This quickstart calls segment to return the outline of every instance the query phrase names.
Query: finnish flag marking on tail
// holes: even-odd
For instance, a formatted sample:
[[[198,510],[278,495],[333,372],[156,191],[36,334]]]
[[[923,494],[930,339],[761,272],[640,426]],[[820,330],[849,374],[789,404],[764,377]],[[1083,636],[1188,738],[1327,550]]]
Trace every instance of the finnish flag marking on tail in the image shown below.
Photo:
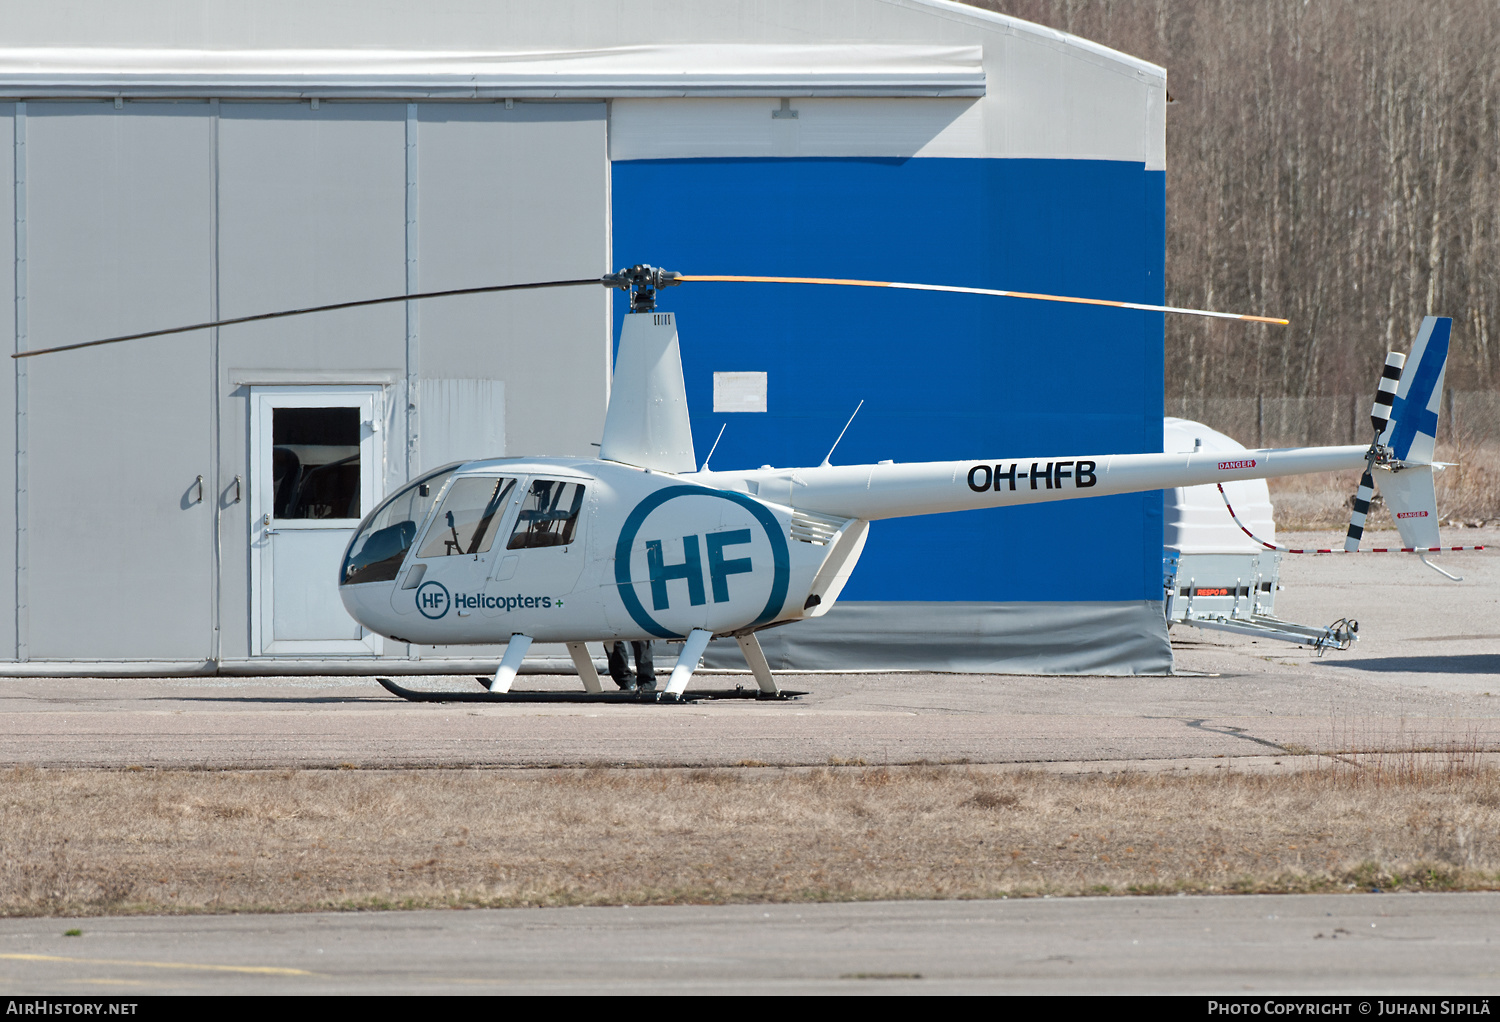
[[[1393,459],[1411,464],[1429,465],[1433,461],[1440,404],[1452,323],[1451,317],[1425,317],[1401,376],[1392,407],[1392,420],[1381,435],[1380,442],[1390,449]]]
[[[1452,321],[1446,317],[1425,317],[1399,382],[1392,408],[1392,421],[1380,439],[1389,448],[1395,464],[1381,478],[1379,485],[1406,549],[1433,551],[1441,546],[1433,474],[1433,460]]]

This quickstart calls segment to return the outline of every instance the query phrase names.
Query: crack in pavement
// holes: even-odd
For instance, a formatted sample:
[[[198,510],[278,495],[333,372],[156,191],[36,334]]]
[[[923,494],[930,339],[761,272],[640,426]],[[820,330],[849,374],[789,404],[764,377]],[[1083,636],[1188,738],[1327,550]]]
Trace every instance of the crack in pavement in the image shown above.
[[[1176,717],[1149,717],[1145,719],[1162,719],[1183,721],[1188,727],[1209,733],[1246,740],[1291,755],[1291,751],[1280,744],[1245,733],[1248,729],[1226,725],[1218,727],[1206,726],[1206,722],[1209,718],[1188,719]]]

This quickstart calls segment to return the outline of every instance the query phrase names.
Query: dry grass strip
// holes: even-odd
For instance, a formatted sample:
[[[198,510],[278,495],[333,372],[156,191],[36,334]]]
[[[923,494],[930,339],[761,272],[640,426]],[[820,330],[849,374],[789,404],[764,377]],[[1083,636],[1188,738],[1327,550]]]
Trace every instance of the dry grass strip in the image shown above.
[[[190,772],[19,769],[1,774],[0,913],[11,915],[253,911],[364,908],[987,897],[1113,893],[1334,891],[1356,889],[1478,889],[1500,887],[1500,771],[1451,758],[1424,765],[1413,759],[1373,768],[1331,767],[1278,776],[1225,773],[1076,776],[954,767],[671,770]]]
[[[1444,528],[1475,528],[1500,521],[1500,445],[1463,442],[1448,442],[1438,445],[1436,459],[1453,465],[1435,475],[1437,506]],[[1284,477],[1268,481],[1278,530],[1342,529],[1347,525],[1360,470],[1346,472]],[[1382,495],[1376,494],[1369,525],[1371,529],[1395,529]],[[1449,545],[1474,543],[1460,534],[1444,537]]]

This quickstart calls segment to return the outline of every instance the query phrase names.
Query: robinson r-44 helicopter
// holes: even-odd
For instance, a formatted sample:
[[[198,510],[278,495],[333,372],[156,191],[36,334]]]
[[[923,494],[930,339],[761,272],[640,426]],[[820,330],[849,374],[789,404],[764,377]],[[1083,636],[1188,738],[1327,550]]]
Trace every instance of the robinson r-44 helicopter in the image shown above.
[[[1441,549],[1433,483],[1433,452],[1451,319],[1425,318],[1410,359],[1394,352],[1387,360],[1371,416],[1372,444],[1247,451],[1228,460],[1221,454],[1064,454],[922,463],[888,463],[718,472],[699,467],[693,450],[675,314],[655,308],[660,288],[696,280],[893,287],[1078,303],[1276,323],[1284,320],[1112,301],[973,288],[816,278],[690,276],[641,265],[599,278],[506,285],[399,296],[265,314],[30,351],[16,357],[307,313],[463,294],[602,284],[629,293],[598,458],[506,458],[451,464],[411,481],[364,517],[345,552],[338,579],[343,605],[360,625],[397,641],[438,645],[506,643],[504,658],[483,692],[415,692],[382,678],[384,687],[403,698],[433,701],[505,700],[526,697],[510,689],[528,649],[536,641],[565,643],[589,698],[681,701],[711,638],[735,638],[765,698],[783,696],[755,636],[764,628],[821,616],[835,604],[865,545],[869,523],[875,520],[1365,467],[1344,549],[1357,552],[1377,470],[1406,551],[1421,555]],[[681,640],[683,650],[662,691],[605,694],[586,642]]]

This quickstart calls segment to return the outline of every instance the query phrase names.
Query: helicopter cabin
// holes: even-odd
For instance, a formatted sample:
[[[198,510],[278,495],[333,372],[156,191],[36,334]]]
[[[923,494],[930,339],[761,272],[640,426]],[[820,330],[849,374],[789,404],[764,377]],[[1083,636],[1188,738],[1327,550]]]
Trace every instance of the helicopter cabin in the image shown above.
[[[596,276],[640,262],[688,273],[834,277],[965,285],[1161,304],[1164,295],[1166,78],[1162,68],[1058,31],[946,0],[666,0],[643,7],[609,0],[346,4],[315,0],[81,0],[10,11],[0,66],[0,329],[11,352],[380,296]],[[384,498],[444,464],[502,456],[597,456],[625,301],[604,287],[461,296],[230,325],[9,361],[10,384],[0,388],[0,441],[15,491],[0,507],[0,672],[18,675],[490,672],[504,647],[424,646],[369,633],[349,617],[338,598],[338,568],[358,525]],[[677,315],[695,450],[717,470],[818,465],[861,400],[833,463],[1161,452],[1163,329],[1160,313],[885,289],[699,283],[663,291],[660,307]],[[765,633],[772,668],[1135,674],[1170,670],[1161,583],[1161,497],[1143,494],[877,523],[838,603],[816,619]],[[563,648],[537,644],[529,668],[572,670]],[[707,662],[744,668],[733,642]]]

